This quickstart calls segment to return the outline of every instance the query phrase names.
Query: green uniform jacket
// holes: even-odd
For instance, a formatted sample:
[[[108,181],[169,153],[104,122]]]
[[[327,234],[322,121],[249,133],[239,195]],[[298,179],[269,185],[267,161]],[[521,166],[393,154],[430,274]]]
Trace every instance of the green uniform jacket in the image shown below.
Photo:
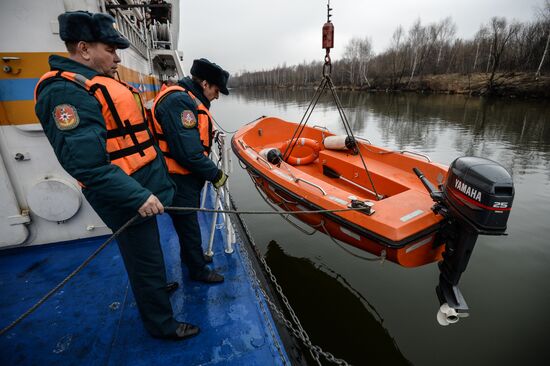
[[[155,112],[157,120],[161,126],[171,155],[182,166],[189,170],[196,178],[204,183],[205,180],[211,181],[215,179],[218,172],[216,164],[204,154],[205,150],[201,142],[197,122],[193,128],[185,128],[182,122],[182,115],[184,111],[191,111],[195,117],[195,121],[198,121],[198,113],[196,104],[190,96],[184,92],[178,91],[171,93],[162,100],[155,108]],[[192,82],[191,78],[184,78],[179,83],[184,89],[188,90],[204,104],[206,108],[210,108],[210,103],[204,96],[199,86]],[[180,190],[187,188],[178,186]]]
[[[97,213],[111,229],[116,230],[134,215],[151,194],[155,194],[164,205],[171,204],[176,185],[170,180],[161,151],[156,147],[158,155],[156,159],[130,176],[117,166],[110,163],[106,147],[106,127],[101,111],[101,104],[83,88],[72,82],[60,79],[50,82],[45,82],[39,91],[35,111],[62,167],[72,176],[86,186],[82,190],[85,197]],[[75,61],[53,54],[49,60],[51,70],[60,70],[78,73],[90,79],[97,75],[97,72]],[[53,113],[55,107],[62,104],[69,104],[77,111],[79,121],[75,128],[62,130],[57,126]]]

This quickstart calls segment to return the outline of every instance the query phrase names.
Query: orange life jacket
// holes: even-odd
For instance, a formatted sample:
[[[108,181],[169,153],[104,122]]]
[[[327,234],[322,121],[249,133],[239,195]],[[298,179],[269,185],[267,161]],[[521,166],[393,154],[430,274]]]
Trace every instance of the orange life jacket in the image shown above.
[[[105,123],[107,132],[106,139],[106,149],[109,154],[110,162],[120,167],[129,176],[156,158],[157,153],[154,147],[154,141],[149,130],[142,101],[139,92],[129,84],[104,76],[98,76],[88,79],[82,75],[72,72],[50,71],[43,75],[35,89],[35,103],[38,96],[39,86],[45,81],[52,78],[62,78],[73,82],[87,90],[89,94],[94,96],[102,106],[102,113]]]
[[[185,175],[191,173],[190,171],[182,166],[175,160],[170,152],[165,136],[164,136],[161,124],[157,120],[155,113],[156,106],[167,96],[171,93],[179,91],[183,91],[189,95],[197,106],[198,122],[198,129],[201,142],[205,150],[204,153],[207,157],[210,153],[213,133],[212,118],[209,111],[200,100],[189,91],[180,86],[170,86],[160,92],[156,97],[153,104],[151,112],[152,116],[152,127],[153,133],[165,158],[169,172],[168,173]]]

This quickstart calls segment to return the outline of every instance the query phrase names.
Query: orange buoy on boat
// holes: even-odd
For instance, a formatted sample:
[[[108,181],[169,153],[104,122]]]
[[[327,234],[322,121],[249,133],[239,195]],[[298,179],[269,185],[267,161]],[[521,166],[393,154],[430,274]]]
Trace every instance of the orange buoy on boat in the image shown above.
[[[310,164],[316,160],[321,149],[320,143],[316,140],[304,137],[296,139],[288,140],[282,145],[281,150],[286,158],[284,160],[290,164],[295,166],[300,165],[305,165]],[[304,150],[308,149],[310,153],[306,155],[302,155]],[[287,153],[287,149],[291,149],[289,153]],[[307,149],[302,149],[305,147]]]

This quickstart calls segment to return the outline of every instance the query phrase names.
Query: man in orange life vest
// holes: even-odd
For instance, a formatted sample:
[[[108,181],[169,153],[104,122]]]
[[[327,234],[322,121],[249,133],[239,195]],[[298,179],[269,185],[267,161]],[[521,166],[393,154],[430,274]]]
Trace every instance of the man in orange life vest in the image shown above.
[[[157,95],[152,110],[154,124],[153,131],[165,158],[171,178],[176,182],[177,190],[172,205],[182,207],[199,207],[201,190],[206,180],[212,182],[216,189],[225,184],[227,176],[208,156],[212,146],[213,132],[212,118],[209,111],[211,101],[218,98],[220,92],[228,96],[227,84],[229,73],[206,59],[202,58],[194,61],[191,70],[192,78],[187,77],[179,81],[177,86],[170,86]],[[201,243],[201,235],[196,212],[171,212],[170,214],[180,241],[180,258],[187,266],[191,279],[207,283],[219,283],[224,280],[223,276],[207,267],[208,258],[203,255]]]
[[[154,215],[163,213],[164,206],[171,203],[175,187],[168,174],[161,153],[153,142],[139,94],[134,88],[113,78],[120,60],[116,50],[129,47],[129,42],[114,27],[115,20],[109,15],[79,11],[65,13],[59,16],[60,36],[65,43],[69,52],[69,58],[53,55],[49,59],[51,70],[42,77],[35,90],[36,113],[62,167],[82,185],[82,192],[94,209],[113,232],[139,212],[142,218],[122,232],[117,240],[140,314],[146,328],[152,336],[163,338],[183,339],[197,334],[200,329],[190,324],[177,322],[174,318],[167,291],[166,272],[160,244],[157,222]]]

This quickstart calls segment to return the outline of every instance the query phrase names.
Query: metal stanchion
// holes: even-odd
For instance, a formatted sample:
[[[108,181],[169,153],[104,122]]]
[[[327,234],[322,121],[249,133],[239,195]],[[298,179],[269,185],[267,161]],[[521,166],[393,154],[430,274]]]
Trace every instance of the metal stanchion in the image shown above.
[[[214,212],[212,216],[212,221],[210,231],[210,235],[207,249],[205,253],[205,255],[211,257],[214,255],[213,248],[213,244],[214,236],[216,228],[216,224],[218,216],[218,212]],[[220,189],[217,189],[215,198],[214,203],[214,209],[218,209],[218,205],[220,193]],[[206,202],[206,197],[205,200]]]
[[[231,170],[231,163],[229,147],[225,143],[225,139],[226,135],[221,131],[217,136],[216,140],[218,144],[218,157],[221,168],[227,175]],[[230,215],[223,213],[223,220],[226,230],[226,245],[224,250],[226,254],[230,254],[234,252],[233,244],[235,243],[236,237],[233,226],[231,223]],[[228,185],[227,184],[223,187],[217,189],[213,205],[215,210],[216,209],[230,208],[230,198],[228,192]],[[205,255],[212,257],[214,254],[212,248],[218,218],[218,214],[216,211],[212,216],[212,221],[210,231],[210,235],[207,248]],[[209,195],[208,184],[206,184],[202,194],[201,208],[205,207],[208,194]],[[213,153],[217,155],[215,150]]]
[[[207,182],[206,181],[202,189],[200,197],[201,197],[200,206],[201,209],[205,208],[206,201],[206,197],[208,192],[208,185],[211,183]]]
[[[224,214],[224,219],[226,230],[226,241],[225,254],[231,254],[234,252],[233,245],[236,239],[232,223],[231,224],[231,219],[229,214]],[[229,195],[227,191],[228,189],[227,185],[223,188],[223,192],[222,200],[227,208],[231,207],[229,204]]]
[[[222,156],[221,163],[222,161],[222,168],[224,172],[229,175],[232,171],[231,160],[231,155],[230,146],[225,143],[225,138],[227,136],[223,133],[221,133],[219,138],[221,146]],[[236,241],[236,237],[233,226],[231,220],[231,216],[228,214],[224,214],[224,219],[226,230],[226,244],[225,253],[230,254],[234,252],[233,245]],[[230,208],[231,206],[229,194],[229,186],[228,181],[222,190],[222,199],[221,203],[222,207]]]

